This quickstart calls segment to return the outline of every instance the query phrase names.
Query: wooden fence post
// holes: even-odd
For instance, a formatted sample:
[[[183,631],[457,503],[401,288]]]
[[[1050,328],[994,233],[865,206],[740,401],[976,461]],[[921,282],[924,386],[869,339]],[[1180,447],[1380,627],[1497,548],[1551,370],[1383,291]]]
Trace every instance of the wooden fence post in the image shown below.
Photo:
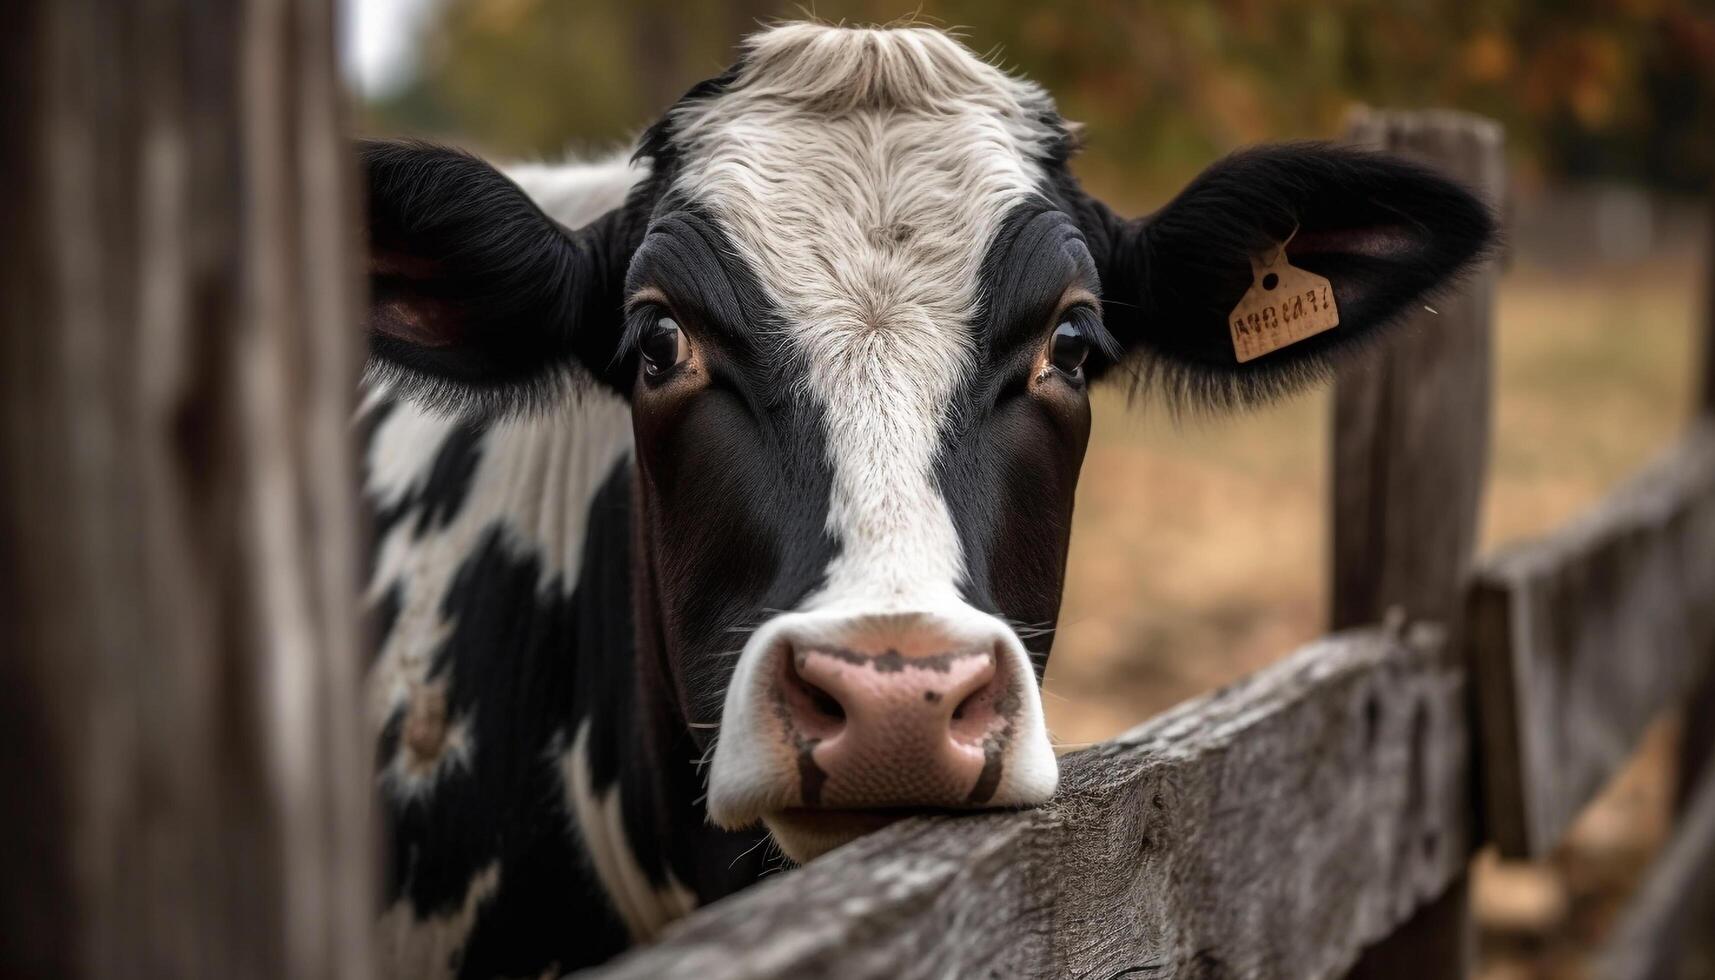
[[[1696,687],[1683,704],[1676,806],[1679,836],[1702,833],[1707,839],[1715,834],[1715,770],[1715,655],[1711,656]],[[1715,181],[1711,183],[1707,212],[1706,251],[1703,258],[1704,306],[1701,342],[1703,353],[1697,414],[1693,424],[1715,427]],[[1715,929],[1691,927],[1684,932],[1681,968],[1688,977],[1701,973],[1715,976]],[[1700,869],[1705,882],[1685,914],[1688,922],[1708,922],[1715,909],[1715,866]],[[1706,844],[1701,853],[1706,862],[1715,848]]]
[[[1700,683],[1686,702],[1682,723],[1681,748],[1679,762],[1677,804],[1682,812],[1689,808],[1699,780],[1708,778],[1715,769],[1715,667],[1706,670]],[[1699,396],[1694,424],[1715,426],[1715,182],[1712,182],[1709,197],[1706,236],[1706,252],[1703,257],[1704,307],[1701,333],[1702,359],[1698,387]]]
[[[1490,432],[1492,323],[1496,276],[1491,265],[1470,278],[1456,292],[1412,313],[1400,336],[1374,359],[1340,375],[1334,399],[1331,496],[1332,579],[1330,625],[1334,630],[1382,620],[1395,608],[1411,619],[1439,619],[1458,633],[1462,586],[1476,543]],[[1449,112],[1365,112],[1348,121],[1347,140],[1429,164],[1466,184],[1498,208],[1504,185],[1503,137],[1499,126],[1481,118]],[[1428,902],[1391,937],[1369,948],[1352,973],[1354,977],[1458,977],[1470,973],[1474,947],[1465,876],[1460,872],[1441,896],[1421,896]],[[1445,841],[1443,859],[1464,864],[1476,840]]]
[[[9,197],[0,233],[0,776],[5,873],[0,876],[0,975],[84,977],[360,977],[369,975],[372,868],[368,778],[359,726],[358,539],[349,420],[359,346],[351,243],[355,229],[328,0],[135,0],[13,0],[0,13],[0,180]]]
[[[1715,181],[1712,181],[1709,197],[1706,237],[1706,252],[1704,256],[1704,319],[1702,333],[1702,367],[1699,379],[1699,398],[1698,409],[1700,418],[1715,419]]]

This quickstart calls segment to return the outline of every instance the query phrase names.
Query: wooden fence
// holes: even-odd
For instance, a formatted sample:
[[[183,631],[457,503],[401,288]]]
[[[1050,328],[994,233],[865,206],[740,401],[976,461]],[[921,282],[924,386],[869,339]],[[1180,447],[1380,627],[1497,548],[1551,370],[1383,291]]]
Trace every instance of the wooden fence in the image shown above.
[[[1467,871],[1474,850],[1493,842],[1506,857],[1541,857],[1631,754],[1649,721],[1686,704],[1684,800],[1679,828],[1614,937],[1602,966],[1616,980],[1708,976],[1715,923],[1715,779],[1707,775],[1715,702],[1715,356],[1709,354],[1699,417],[1661,459],[1561,531],[1472,563],[1490,431],[1493,263],[1415,321],[1379,358],[1339,378],[1333,416],[1331,635],[1241,682],[1175,709],[1111,741],[1063,757],[1062,789],[1049,805],[1025,812],[911,819],[699,912],[670,930],[663,942],[581,975],[600,978],[1003,977],[1461,977],[1474,968]],[[1474,116],[1428,112],[1359,114],[1348,137],[1441,167],[1501,204],[1504,172],[1500,129]],[[1705,342],[1715,352],[1715,296]]]

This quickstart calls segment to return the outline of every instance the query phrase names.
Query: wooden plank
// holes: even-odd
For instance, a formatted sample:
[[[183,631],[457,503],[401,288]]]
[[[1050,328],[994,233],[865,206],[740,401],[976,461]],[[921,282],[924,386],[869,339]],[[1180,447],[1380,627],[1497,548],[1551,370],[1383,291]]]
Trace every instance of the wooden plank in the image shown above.
[[[1330,529],[1332,537],[1331,629],[1379,622],[1396,605],[1411,617],[1450,622],[1458,615],[1460,589],[1475,547],[1490,434],[1492,327],[1496,274],[1491,262],[1429,308],[1414,311],[1393,339],[1373,357],[1340,370],[1334,398]],[[1504,190],[1503,135],[1498,123],[1458,112],[1362,112],[1348,122],[1347,140],[1430,165],[1459,180],[1497,208]]]
[[[1331,637],[1228,689],[1180,707],[1115,740],[1064,758],[1062,792],[1048,806],[1023,812],[911,819],[715,905],[673,927],[663,942],[584,975],[613,978],[729,978],[1013,976],[1123,977],[1226,976],[1305,978],[1337,976],[1350,967],[1363,946],[1386,934],[1463,872],[1472,842],[1464,674],[1447,662],[1441,631],[1424,625],[1402,639],[1374,629]]]
[[[1710,651],[1709,661],[1697,686],[1685,701],[1679,761],[1677,802],[1682,811],[1689,806],[1699,781],[1715,781],[1715,726],[1715,651]],[[1715,426],[1715,183],[1711,184],[1706,232],[1708,245],[1704,260],[1704,320],[1702,329],[1703,359],[1699,416]]]
[[[1502,551],[1478,570],[1471,596],[1474,642],[1482,648],[1475,667],[1483,725],[1485,795],[1490,834],[1507,856],[1532,857],[1548,852],[1581,809],[1629,757],[1648,721],[1686,695],[1715,650],[1715,424],[1704,422],[1651,467],[1614,492],[1592,512],[1546,538]]]
[[[1709,800],[1715,797],[1715,648],[1707,652],[1701,678],[1683,702],[1675,803],[1679,835],[1640,899],[1634,902],[1609,959],[1610,973],[1617,977],[1668,977],[1676,959],[1679,977],[1715,978],[1715,927],[1687,928],[1688,924],[1715,922],[1715,840]],[[1710,188],[1704,276],[1705,281],[1701,394],[1697,410],[1706,425],[1715,425],[1715,185]],[[1675,887],[1674,876],[1688,873],[1695,877],[1682,888]],[[1703,835],[1703,844],[1685,843],[1699,833]],[[1661,955],[1677,946],[1675,956]]]
[[[0,975],[26,977],[360,977],[369,974],[373,854],[358,685],[358,538],[349,420],[359,356],[352,205],[329,1],[9,0],[0,16],[0,174],[9,196],[0,232],[0,652],[0,835],[7,853],[0,889]]]
[[[1681,714],[1681,725],[1675,797],[1675,810],[1682,813],[1689,809],[1702,783],[1715,782],[1715,650],[1706,654],[1701,677],[1685,699]]]
[[[1715,781],[1705,780],[1684,815],[1675,835],[1651,869],[1640,892],[1626,912],[1603,955],[1598,975],[1613,980],[1682,980],[1715,977],[1715,947],[1708,936],[1715,921]]]
[[[1707,250],[1704,259],[1704,320],[1702,332],[1702,365],[1700,376],[1698,412],[1705,418],[1715,418],[1715,183],[1710,188],[1706,234]]]
[[[1497,272],[1492,261],[1464,280],[1456,290],[1411,313],[1396,338],[1372,359],[1340,372],[1334,397],[1330,528],[1332,544],[1331,628],[1338,629],[1380,621],[1391,612],[1446,623],[1458,636],[1459,596],[1475,548],[1491,426],[1492,325]],[[1499,212],[1505,173],[1502,128],[1488,119],[1445,111],[1381,112],[1357,112],[1347,123],[1348,141],[1427,164],[1466,184]],[[1476,938],[1468,912],[1467,880],[1462,874],[1415,919],[1360,960],[1353,978],[1453,978],[1471,972]]]

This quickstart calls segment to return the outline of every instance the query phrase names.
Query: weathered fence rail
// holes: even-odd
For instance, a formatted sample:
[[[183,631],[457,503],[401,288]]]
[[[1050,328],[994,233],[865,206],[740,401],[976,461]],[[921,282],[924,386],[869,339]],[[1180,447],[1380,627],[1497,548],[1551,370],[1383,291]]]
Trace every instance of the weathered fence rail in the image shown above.
[[[1506,550],[1484,563],[1470,590],[1477,684],[1482,703],[1483,754],[1489,834],[1506,856],[1542,856],[1560,839],[1578,812],[1624,764],[1648,723],[1686,693],[1715,659],[1715,424],[1703,423],[1645,471],[1614,492],[1596,509],[1549,537]]]
[[[1470,565],[1488,437],[1493,270],[1483,270],[1362,373],[1342,377],[1334,414],[1334,625],[1391,622],[1336,634],[1235,685],[1181,706],[1114,740],[1064,757],[1062,790],[1051,804],[1028,812],[911,819],[689,917],[657,944],[585,976],[609,978],[1056,976],[1083,977],[1453,977],[1471,972],[1472,929],[1466,900],[1468,857],[1491,840],[1507,855],[1541,856],[1634,750],[1645,724],[1715,679],[1715,395],[1681,443],[1587,514],[1557,532]],[[1691,776],[1682,830],[1664,854],[1603,962],[1616,978],[1671,977],[1687,957],[1706,956],[1704,912],[1715,908],[1715,786]],[[1438,164],[1499,200],[1500,134],[1490,123],[1449,113],[1382,113],[1355,119],[1352,139]],[[1685,753],[1695,766],[1708,754],[1697,735]],[[1714,356],[1702,388],[1715,391]]]
[[[1705,774],[1681,821],[1680,830],[1653,867],[1641,891],[1618,928],[1601,962],[1599,976],[1616,980],[1695,980],[1715,976],[1715,873],[1715,782]]]
[[[1448,665],[1441,631],[1427,625],[1398,633],[1374,628],[1329,637],[1241,683],[1182,706],[1114,740],[1064,758],[1063,789],[1050,806],[1019,813],[906,821],[691,918],[667,941],[600,972],[601,976],[722,978],[1020,976],[1316,976],[1339,972],[1463,870],[1473,822],[1463,789],[1467,740],[1462,671]]]

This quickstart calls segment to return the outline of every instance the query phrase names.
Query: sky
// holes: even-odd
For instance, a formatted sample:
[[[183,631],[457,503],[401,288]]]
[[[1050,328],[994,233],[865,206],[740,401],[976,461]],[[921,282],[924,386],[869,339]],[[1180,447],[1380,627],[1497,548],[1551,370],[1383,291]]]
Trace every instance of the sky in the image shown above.
[[[337,0],[339,12],[339,40],[342,70],[349,84],[364,97],[373,98],[391,93],[409,79],[416,48],[416,33],[437,0]]]

